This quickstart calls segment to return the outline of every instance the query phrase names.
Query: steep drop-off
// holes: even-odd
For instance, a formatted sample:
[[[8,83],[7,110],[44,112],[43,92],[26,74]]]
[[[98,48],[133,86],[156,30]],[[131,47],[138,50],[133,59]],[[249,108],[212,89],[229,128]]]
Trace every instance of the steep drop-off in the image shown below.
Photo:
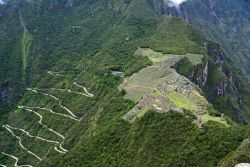
[[[249,64],[249,50],[250,52],[249,43],[249,27],[250,23],[249,19],[250,15],[249,11],[250,9],[250,2],[247,0],[236,1],[234,0],[226,0],[222,1],[216,0],[188,0],[181,4],[178,9],[174,7],[170,7],[164,0],[154,0],[155,10],[158,15],[168,15],[177,16],[181,17],[186,20],[191,24],[200,29],[205,34],[208,39],[214,40],[222,44],[225,53],[227,57],[231,59],[237,66],[240,69],[249,76],[250,71]]]
[[[232,64],[229,60],[225,59],[219,45],[210,42],[196,29],[180,18],[158,15],[153,2],[148,0],[114,0],[108,1],[98,0],[94,1],[62,0],[26,1],[12,0],[2,10],[11,9],[20,11],[27,30],[32,37],[32,44],[29,48],[25,73],[26,89],[18,104],[10,111],[1,116],[0,125],[0,164],[8,166],[19,165],[42,166],[186,166],[216,166],[220,164],[228,164],[232,166],[239,163],[249,162],[248,149],[241,151],[245,154],[237,154],[241,148],[250,137],[250,127],[237,124],[246,123],[249,118],[248,110],[239,108],[234,114],[229,106],[223,107],[225,98],[235,103],[235,98],[240,97],[242,101],[250,97],[247,91],[234,90],[247,88],[248,83],[244,81],[244,75],[231,68]],[[177,89],[171,87],[172,94],[163,88],[161,96],[166,93],[165,103],[172,101],[174,107],[159,113],[159,106],[146,108],[139,116],[131,121],[123,118],[138,104],[132,99],[128,99],[129,91],[118,88],[129,78],[133,77],[148,68],[166,69],[156,74],[163,75],[154,81],[153,90],[157,87],[169,71],[182,80],[176,82]],[[150,48],[150,52],[156,54],[156,58],[149,55],[138,54],[142,48]],[[194,99],[187,99],[189,94],[184,93],[185,89],[184,82],[188,88],[192,88]],[[22,80],[22,51],[19,55],[20,66],[18,76]],[[166,60],[170,55],[179,57],[169,66]],[[227,88],[217,87],[217,81],[225,81]],[[216,96],[210,95],[211,90],[223,92]],[[198,97],[202,98],[203,107],[196,101]],[[196,112],[203,114],[202,120],[197,117]],[[235,73],[232,81],[228,72]],[[138,100],[145,95],[135,94]],[[243,77],[242,81],[236,80],[236,76]],[[246,85],[237,87],[241,82]],[[142,86],[149,83],[141,82]],[[231,97],[235,92],[237,96]],[[193,71],[193,75],[188,75]]]

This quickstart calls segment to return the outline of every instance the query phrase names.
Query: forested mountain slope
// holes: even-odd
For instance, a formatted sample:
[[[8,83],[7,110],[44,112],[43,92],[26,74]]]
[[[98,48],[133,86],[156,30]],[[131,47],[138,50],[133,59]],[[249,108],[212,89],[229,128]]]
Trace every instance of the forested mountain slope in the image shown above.
[[[145,0],[112,0],[108,1],[98,0],[59,0],[27,1],[11,0],[5,5],[1,6],[1,11],[11,18],[0,17],[10,24],[8,29],[3,31],[1,35],[11,30],[8,39],[13,40],[11,44],[2,42],[3,48],[10,46],[16,49],[17,54],[13,53],[14,49],[6,49],[12,58],[17,71],[12,71],[17,77],[16,81],[14,75],[2,75],[6,77],[11,76],[10,82],[19,81],[16,88],[23,91],[16,105],[12,105],[14,109],[1,114],[0,145],[0,164],[8,166],[22,165],[43,166],[218,166],[232,166],[244,162],[250,162],[249,149],[250,128],[248,124],[250,119],[249,104],[250,93],[248,89],[249,85],[244,75],[226,58],[220,45],[205,38],[203,34],[180,18],[161,15],[157,13],[155,1]],[[137,111],[132,120],[126,118],[127,114],[133,112],[134,108]],[[12,63],[8,62],[3,70],[5,74]],[[18,35],[13,32],[19,26],[19,39],[15,39]],[[144,73],[149,69],[154,69],[152,73]],[[16,41],[20,41],[17,46],[11,45]],[[1,57],[6,58],[3,53],[1,49]],[[170,75],[174,80],[168,79]]]
[[[0,68],[0,110],[1,113],[10,110],[13,104],[17,102],[19,95],[23,92],[22,69],[22,61],[21,57],[22,47],[23,29],[20,22],[19,14],[14,8],[10,7],[6,8],[4,5],[0,5],[0,21],[1,19],[0,29],[1,33],[0,34],[0,50],[1,52],[0,57],[1,61]]]
[[[158,4],[158,9],[157,7],[158,14],[163,14],[176,16],[180,16],[204,32],[207,37],[218,42],[223,45],[226,55],[242,70],[249,75],[250,68],[249,67],[249,38],[250,32],[249,28],[250,22],[249,20],[250,16],[250,0],[242,0],[238,1],[232,0],[225,0],[221,1],[217,0],[189,0],[182,3],[178,9],[172,7],[164,6],[163,0],[155,0]]]

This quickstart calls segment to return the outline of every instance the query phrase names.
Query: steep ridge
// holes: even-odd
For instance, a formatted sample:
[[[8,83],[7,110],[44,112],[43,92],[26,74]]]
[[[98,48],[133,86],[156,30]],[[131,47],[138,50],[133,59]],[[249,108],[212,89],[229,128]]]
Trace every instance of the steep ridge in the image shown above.
[[[0,68],[0,107],[0,115],[12,109],[15,103],[19,100],[21,95],[23,92],[23,84],[22,75],[21,71],[22,67],[21,44],[22,34],[23,33],[21,23],[20,23],[18,11],[13,8],[7,7],[7,5],[0,5],[0,30],[0,59],[1,63]]]
[[[35,106],[32,103],[32,106],[28,106],[20,105],[18,106],[19,112],[28,112],[32,113],[38,117],[39,119],[29,126],[29,130],[25,130],[28,126],[22,126],[25,128],[16,128],[21,126],[17,126],[6,124],[2,126],[5,130],[5,133],[8,132],[15,138],[17,139],[20,147],[22,149],[29,154],[34,157],[38,160],[41,161],[45,155],[53,150],[60,154],[64,154],[69,151],[63,147],[63,145],[65,138],[65,132],[58,131],[58,128],[62,128],[63,124],[54,122],[54,128],[50,128],[53,124],[53,119],[57,119],[63,117],[65,119],[59,120],[59,122],[64,120],[71,123],[67,125],[66,129],[67,128],[80,121],[81,121],[81,118],[75,115],[71,110],[64,106],[63,107],[62,101],[58,98],[50,94],[46,93],[41,93],[42,96],[38,96],[43,99],[43,96],[49,96],[50,98],[54,99],[57,104],[65,113],[60,113],[56,112],[51,109],[44,107]],[[75,91],[67,91],[68,93],[80,95],[87,97],[93,97],[94,95],[88,92],[88,91],[85,87],[74,82],[72,84],[76,85],[82,89],[84,93],[79,92]],[[23,162],[22,158],[24,158],[20,153],[18,157],[5,152],[8,152],[5,150],[2,154],[16,160],[14,166],[18,166],[16,165]],[[41,89],[36,89],[28,88],[27,92],[31,91],[34,94],[39,94],[38,90],[41,91]],[[26,124],[24,120],[29,118],[27,117],[33,118],[33,115],[30,114],[23,117],[23,120],[22,124]],[[37,123],[41,125],[38,129],[38,133],[33,131],[34,127]],[[28,165],[20,165],[23,166],[32,166],[38,163],[34,161],[30,161]],[[65,92],[65,90],[59,89],[52,89],[52,91],[56,91]],[[49,112],[53,117],[44,116]],[[46,122],[45,118],[50,119],[50,123]],[[46,131],[42,133],[42,129],[46,129]],[[42,89],[44,91],[51,91],[51,89],[46,90]],[[11,120],[10,124],[14,124]],[[37,149],[42,146],[44,148]],[[16,133],[20,134],[22,135],[16,135]],[[57,75],[53,77],[59,77]],[[19,152],[15,152],[16,155]]]
[[[249,74],[249,59],[248,55],[249,51],[249,32],[248,28],[250,23],[249,20],[250,12],[249,14],[250,5],[249,1],[239,1],[229,0],[225,1],[211,0],[190,0],[186,1],[179,6],[179,8],[171,7],[163,0],[155,0],[155,9],[158,15],[165,15],[179,16],[185,19],[205,33],[206,36],[212,40],[214,40],[222,44],[227,57],[234,61],[238,68],[242,70],[247,74]]]
[[[248,2],[242,2],[228,1],[228,3],[211,0],[212,1],[195,0],[187,1],[181,4],[178,9],[173,7],[161,0],[156,0],[152,4],[156,13],[158,16],[167,15],[182,17],[195,26],[205,32],[208,37],[221,43],[222,45],[217,44],[209,41],[205,46],[208,54],[210,55],[210,60],[203,60],[203,64],[202,67],[194,67],[194,69],[185,69],[185,73],[181,73],[200,86],[206,94],[206,98],[212,103],[213,103],[215,108],[228,115],[235,121],[242,124],[248,124],[249,120],[248,109],[249,111],[249,97],[250,93],[248,88],[249,82],[248,77],[240,72],[248,70],[245,68],[241,68],[243,62],[239,62],[237,61],[241,59],[245,59],[240,51],[236,53],[232,49],[233,47],[230,41],[223,41],[228,39],[228,38],[237,40],[239,37],[235,38],[230,35],[232,28],[226,24],[220,25],[220,22],[227,22],[223,18],[231,14],[226,12],[230,5],[235,6],[236,10],[240,12],[243,5],[249,6]],[[181,66],[187,67],[189,62],[184,62],[179,65]],[[223,71],[218,70],[211,72],[215,65]],[[208,68],[207,74],[202,77],[202,69],[205,73],[205,68]],[[231,12],[233,18],[238,16]],[[221,33],[217,33],[222,30],[228,31]],[[242,16],[241,19],[243,19],[247,16]],[[235,24],[236,27],[241,25]],[[244,8],[241,12],[245,12]],[[245,47],[245,52],[248,47]],[[238,28],[240,32],[241,28]],[[233,57],[237,55],[239,57]],[[244,63],[248,63],[245,60]],[[216,13],[218,13],[218,17]]]
[[[124,83],[120,87],[119,85],[120,89],[125,89],[127,93],[125,97],[129,99],[134,100],[139,102],[132,110],[125,114],[123,118],[129,121],[133,121],[139,116],[141,117],[149,109],[154,109],[160,112],[169,112],[170,110],[174,110],[183,114],[185,110],[189,110],[193,112],[198,117],[195,121],[200,127],[202,124],[209,120],[217,121],[229,126],[222,116],[222,118],[209,116],[208,114],[213,110],[207,100],[202,96],[203,92],[195,85],[191,81],[184,77],[178,74],[175,70],[170,68],[184,58],[188,58],[192,65],[197,65],[201,63],[203,56],[198,54],[198,55],[193,54],[179,55],[164,54],[154,51],[150,49],[145,49],[139,48],[135,54],[139,56],[147,56],[152,62],[153,60],[153,65],[145,68],[130,77],[125,79]]]
[[[250,150],[250,140],[249,138],[245,140],[244,140],[238,148],[233,152],[232,152],[223,159],[219,164],[220,166],[224,167],[229,166],[236,165],[236,167],[245,166],[249,165],[249,163],[239,163],[242,162],[248,162],[249,153],[248,153]]]
[[[249,106],[248,102],[249,100],[248,80],[244,75],[232,65],[230,65],[231,61],[225,58],[220,46],[215,43],[207,43],[206,46],[207,51],[210,58],[204,59],[202,65],[190,66],[190,62],[185,60],[175,66],[178,71],[190,79],[195,83],[201,87],[205,93],[206,97],[214,106],[219,111],[224,113],[230,117],[235,121],[241,124],[248,124],[249,120],[249,115],[247,111],[249,110]]]
[[[119,71],[127,77],[131,77],[142,70],[154,65],[153,61],[160,61],[159,57],[152,59],[140,54],[133,54],[140,48],[151,48],[153,52],[161,53],[165,55],[177,55],[181,56],[170,65],[187,60],[183,57],[194,58],[194,64],[189,64],[182,70],[170,68],[173,73],[181,78],[173,84],[179,83],[183,91],[188,88],[181,84],[188,79],[184,74],[197,65],[204,65],[203,58],[211,58],[203,43],[207,41],[200,32],[194,29],[183,20],[175,17],[158,17],[155,13],[152,3],[146,0],[118,1],[92,1],[30,1],[20,2],[17,6],[21,11],[26,24],[33,38],[33,42],[29,52],[27,71],[27,84],[29,88],[25,93],[16,108],[4,115],[0,125],[11,127],[14,134],[20,138],[23,146],[28,150],[23,149],[12,134],[2,127],[0,131],[0,151],[13,156],[0,155],[1,165],[12,166],[18,161],[18,165],[47,166],[157,166],[164,164],[175,166],[215,166],[231,152],[235,151],[245,139],[249,138],[249,126],[241,126],[229,120],[227,127],[212,118],[220,118],[221,114],[214,111],[208,121],[198,126],[194,123],[197,118],[189,104],[195,103],[198,108],[203,110],[204,105],[196,102],[197,97],[203,93],[194,83],[187,81],[192,88],[196,86],[199,95],[189,96],[191,102],[187,103],[185,94],[173,94],[172,100],[187,107],[180,113],[171,110],[161,113],[153,111],[161,108],[157,105],[153,106],[155,110],[146,110],[142,115],[130,123],[123,119],[124,115],[136,106],[136,102],[126,99],[130,92],[117,89],[123,81],[122,75],[114,75],[113,71]],[[31,155],[28,151],[38,155],[41,161]],[[240,159],[238,163],[244,163]],[[207,103],[206,99],[201,101]]]
[[[249,19],[250,14],[249,13],[250,5],[249,1],[241,1],[237,2],[232,0],[225,1],[208,0],[210,1],[198,0],[192,0],[194,1],[187,2],[187,4],[183,6],[191,23],[192,24],[200,28],[210,39],[215,40],[222,44],[224,48],[227,57],[228,57],[245,73],[249,76],[249,59],[248,55],[249,51],[249,32],[248,28],[250,24]],[[192,8],[197,8],[197,10],[192,10]],[[230,17],[232,19],[226,19]],[[233,11],[230,9],[234,9]]]

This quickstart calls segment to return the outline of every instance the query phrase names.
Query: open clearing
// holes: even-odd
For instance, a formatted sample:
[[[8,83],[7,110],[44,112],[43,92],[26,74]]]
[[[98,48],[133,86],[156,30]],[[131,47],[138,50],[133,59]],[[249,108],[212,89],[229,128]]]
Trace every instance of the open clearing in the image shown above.
[[[174,110],[183,113],[183,110],[187,110],[191,111],[201,119],[205,122],[210,121],[208,120],[219,122],[227,126],[229,126],[225,120],[219,117],[213,117],[208,115],[207,110],[208,106],[210,105],[206,99],[202,96],[202,92],[200,88],[196,85],[192,83],[189,79],[179,74],[171,67],[183,58],[187,57],[194,66],[201,63],[203,55],[197,54],[191,54],[191,53],[184,55],[164,54],[160,52],[156,52],[151,49],[147,48],[140,48],[135,52],[135,56],[147,56],[153,63],[152,65],[145,68],[136,73],[129,77],[125,78],[123,83],[118,88],[123,89],[128,93],[124,97],[139,103],[135,107],[125,114],[123,118],[128,121],[132,122],[138,117],[143,116],[145,112],[149,109],[153,109],[159,112],[167,112],[170,110]]]

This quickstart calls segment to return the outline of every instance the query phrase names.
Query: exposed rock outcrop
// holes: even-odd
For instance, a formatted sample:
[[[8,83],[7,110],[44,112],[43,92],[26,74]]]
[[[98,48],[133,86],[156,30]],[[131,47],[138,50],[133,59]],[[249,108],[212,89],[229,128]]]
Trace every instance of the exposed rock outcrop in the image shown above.
[[[65,6],[66,8],[70,8],[73,7],[74,3],[74,0],[67,0]]]
[[[203,86],[201,87],[205,86],[206,83],[208,78],[208,61],[205,66],[203,72],[202,70],[202,75],[201,76],[197,78],[198,85]],[[194,72],[195,71],[192,71],[192,76]]]
[[[159,16],[167,15],[170,16],[179,16],[180,14],[179,15],[180,9],[179,11],[176,7],[170,6],[163,0],[154,0],[153,2],[155,13]]]
[[[187,77],[202,88],[208,100],[215,105],[215,106],[219,111],[223,112],[233,118],[237,122],[244,124],[247,122],[244,118],[244,110],[246,110],[245,105],[242,105],[242,98],[239,91],[240,91],[242,86],[239,77],[232,66],[228,64],[229,60],[226,59],[222,50],[218,44],[214,43],[209,43],[205,45],[208,57],[205,59],[203,59],[203,63],[192,67],[187,75]]]

